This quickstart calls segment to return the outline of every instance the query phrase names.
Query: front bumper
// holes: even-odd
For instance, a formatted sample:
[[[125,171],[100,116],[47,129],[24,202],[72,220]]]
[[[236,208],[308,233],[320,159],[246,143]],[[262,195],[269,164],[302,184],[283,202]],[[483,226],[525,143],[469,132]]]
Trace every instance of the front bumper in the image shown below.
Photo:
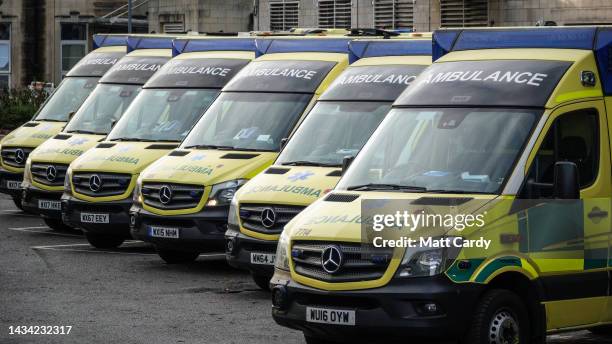
[[[267,276],[271,277],[274,273],[274,265],[256,264],[251,263],[251,253],[275,254],[278,241],[261,240],[245,235],[235,228],[229,226],[225,235],[226,243],[226,258],[230,266],[241,269],[247,270],[257,275]]]
[[[30,186],[31,187],[24,188],[22,192],[22,206],[26,212],[42,216],[42,217],[61,220],[62,214],[61,210],[47,209],[43,209],[39,208],[39,201],[61,201],[62,191],[49,191]]]
[[[273,319],[280,325],[303,331],[305,335],[322,338],[362,341],[362,340],[401,339],[405,341],[407,337],[439,340],[461,338],[468,327],[479,297],[484,287],[478,284],[469,283],[455,284],[444,275],[403,280],[393,280],[385,286],[373,289],[344,291],[330,291],[315,289],[299,284],[288,278],[288,273],[278,271],[271,280],[273,298],[278,297],[279,293],[283,293],[281,308],[275,305],[272,310]],[[355,311],[355,326],[321,324],[306,321],[306,311],[309,306],[313,307]],[[438,313],[427,312],[426,304],[437,304]]]
[[[202,252],[214,250],[222,250],[224,246],[224,234],[227,228],[227,222],[229,206],[209,208],[194,214],[165,216],[152,213],[140,207],[134,206],[130,213],[131,219],[130,232],[132,237],[147,242],[153,243],[158,249],[167,250],[198,252]],[[179,238],[166,238],[152,237],[148,231],[151,226],[158,227],[179,229]]]
[[[17,182],[21,184],[23,180],[23,173],[18,173],[10,172],[0,168],[0,193],[7,194],[17,199],[21,198],[21,187],[15,188],[9,188],[8,185],[13,183],[9,182]]]
[[[121,236],[126,238],[130,238],[129,227],[129,210],[132,204],[132,197],[123,200],[108,202],[89,202],[78,199],[70,195],[64,194],[61,199],[62,203],[62,221],[66,224],[74,228],[78,228],[87,233],[108,236]],[[81,213],[106,214],[110,215],[108,223],[85,223],[81,222]]]

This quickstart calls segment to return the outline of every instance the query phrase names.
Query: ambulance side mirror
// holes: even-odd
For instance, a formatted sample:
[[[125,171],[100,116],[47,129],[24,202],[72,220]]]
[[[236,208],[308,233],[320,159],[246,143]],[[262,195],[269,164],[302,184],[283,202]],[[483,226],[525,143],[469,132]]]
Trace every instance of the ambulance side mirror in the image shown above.
[[[579,199],[580,197],[579,175],[577,166],[574,162],[562,161],[560,162],[556,162],[554,168],[553,193],[554,198],[561,199]]]
[[[117,122],[117,120],[112,120],[111,125],[111,129],[113,129]]]
[[[342,176],[355,158],[355,156],[345,156],[342,161]]]
[[[76,112],[75,111],[71,111],[68,115],[68,120],[70,121],[74,116]]]

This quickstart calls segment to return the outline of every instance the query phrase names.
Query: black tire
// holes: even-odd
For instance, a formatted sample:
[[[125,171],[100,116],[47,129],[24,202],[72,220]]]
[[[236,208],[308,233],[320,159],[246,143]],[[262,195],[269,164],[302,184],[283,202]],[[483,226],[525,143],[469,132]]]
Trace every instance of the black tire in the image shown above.
[[[176,264],[187,263],[195,261],[199,257],[199,252],[180,251],[168,250],[162,250],[158,249],[157,252],[160,257],[168,264]]]
[[[517,338],[519,344],[530,344],[530,330],[529,317],[527,308],[519,296],[509,290],[493,289],[485,293],[481,298],[477,306],[468,332],[461,344],[493,344],[504,343],[503,339],[509,340],[508,343],[513,343],[512,337]]]
[[[54,230],[62,232],[72,232],[76,231],[75,229],[65,224],[59,219],[43,218],[43,220],[47,226]]]
[[[125,239],[121,237],[111,236],[104,236],[87,233],[86,238],[91,245],[96,248],[104,249],[115,248],[119,247],[124,241]]]
[[[13,196],[12,199],[16,207],[22,211],[24,211],[24,209],[22,205],[22,202],[21,197],[19,197]]]
[[[271,277],[263,275],[256,274],[252,274],[253,281],[254,281],[257,286],[261,289],[265,291],[270,291],[270,287],[269,284]]]
[[[594,334],[599,336],[612,337],[612,325],[602,325],[604,326],[600,326],[589,329],[590,332]]]
[[[310,336],[305,334],[304,333],[304,338],[306,343],[309,344],[334,344],[338,342],[328,341],[330,340],[328,340]]]

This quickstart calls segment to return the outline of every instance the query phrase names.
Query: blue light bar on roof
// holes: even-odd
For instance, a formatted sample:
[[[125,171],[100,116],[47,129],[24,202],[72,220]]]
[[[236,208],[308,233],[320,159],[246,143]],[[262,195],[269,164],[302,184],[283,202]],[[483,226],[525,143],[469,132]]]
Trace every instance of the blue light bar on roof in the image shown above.
[[[256,38],[240,38],[218,39],[193,39],[181,38],[173,40],[173,56],[176,56],[182,53],[192,52],[215,51],[256,51],[257,48],[255,42]]]
[[[349,43],[349,62],[352,63],[362,58],[386,56],[412,56],[417,55],[428,56],[432,54],[432,44],[431,40],[422,39],[424,40],[354,40]]]
[[[434,60],[451,51],[512,48],[547,48],[592,50],[597,28],[595,27],[536,27],[535,28],[495,29],[440,30],[434,33]]]
[[[172,45],[173,37],[157,37],[135,36],[128,36],[127,41],[127,52],[129,53],[135,50],[140,49],[171,49],[174,47]]]
[[[127,37],[126,35],[114,35],[98,34],[93,35],[93,48],[96,49],[107,46],[121,46],[126,45]]]
[[[310,39],[257,39],[256,44],[257,48],[256,53],[256,57],[266,54],[276,53],[316,52],[327,53],[348,53],[348,43],[352,40],[344,38],[340,39],[316,38]]]

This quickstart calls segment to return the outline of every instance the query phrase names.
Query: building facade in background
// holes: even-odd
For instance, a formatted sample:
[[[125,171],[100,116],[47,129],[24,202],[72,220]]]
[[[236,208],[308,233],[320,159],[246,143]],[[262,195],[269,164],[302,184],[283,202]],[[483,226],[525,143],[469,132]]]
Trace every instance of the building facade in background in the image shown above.
[[[440,27],[507,26],[612,24],[612,0],[133,0],[134,15],[133,26],[135,32],[175,33],[196,32],[235,32],[255,30],[286,30],[296,27],[349,28],[355,27],[430,31]],[[0,88],[25,86],[34,81],[52,82],[57,85],[68,70],[81,58],[91,50],[91,38],[94,33],[127,33],[127,0],[0,0]]]

